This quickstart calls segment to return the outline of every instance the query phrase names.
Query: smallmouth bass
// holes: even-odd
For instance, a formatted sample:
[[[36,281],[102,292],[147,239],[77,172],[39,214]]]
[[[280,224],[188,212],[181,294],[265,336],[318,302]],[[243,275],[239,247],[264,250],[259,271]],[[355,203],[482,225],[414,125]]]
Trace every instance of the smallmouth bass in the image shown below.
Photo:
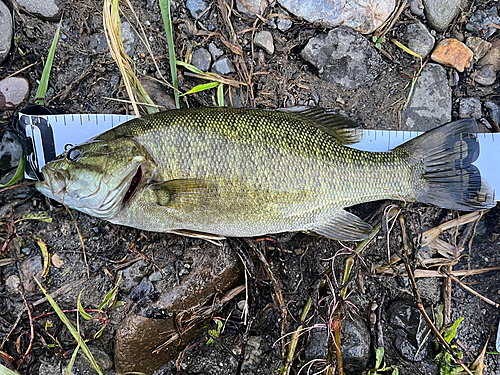
[[[119,224],[150,231],[179,233],[187,235],[206,233],[215,237],[248,237],[283,232],[305,231],[340,240],[362,240],[371,232],[371,225],[343,209],[360,203],[384,199],[395,199],[433,204],[444,208],[470,211],[490,208],[496,204],[492,190],[473,163],[479,155],[479,145],[475,137],[477,125],[473,119],[460,120],[440,126],[388,152],[366,152],[347,147],[359,140],[358,125],[348,118],[320,108],[272,111],[253,109],[219,108],[193,108],[167,111],[131,120],[65,152],[42,168],[45,181],[37,182],[37,189],[48,197],[80,211]]]

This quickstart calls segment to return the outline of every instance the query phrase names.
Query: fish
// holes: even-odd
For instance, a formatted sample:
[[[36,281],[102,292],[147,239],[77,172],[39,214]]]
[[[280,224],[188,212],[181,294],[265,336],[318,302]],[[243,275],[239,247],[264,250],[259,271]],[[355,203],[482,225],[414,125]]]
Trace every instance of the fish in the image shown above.
[[[389,199],[423,203],[454,210],[484,210],[495,206],[494,192],[473,164],[479,154],[479,144],[476,138],[477,125],[474,119],[463,119],[439,126],[387,152],[368,152],[349,147],[361,140],[360,126],[353,120],[324,108],[306,108],[275,110],[217,107],[169,110],[130,120],[64,152],[42,168],[44,180],[37,182],[36,187],[42,194],[71,208],[113,223],[148,231],[173,233],[204,238],[251,237],[284,232],[304,232],[339,240],[356,241],[366,239],[372,230],[372,226],[345,208],[361,203]]]

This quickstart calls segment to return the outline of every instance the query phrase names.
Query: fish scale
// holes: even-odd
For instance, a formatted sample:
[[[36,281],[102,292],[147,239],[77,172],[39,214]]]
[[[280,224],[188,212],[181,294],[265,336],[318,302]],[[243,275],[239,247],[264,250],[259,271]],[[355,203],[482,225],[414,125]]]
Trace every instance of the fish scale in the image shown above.
[[[52,198],[62,200],[50,187],[62,184],[54,181],[54,176],[62,176],[57,170],[64,169],[76,183],[63,192],[65,204],[115,223],[153,231],[167,232],[174,231],[202,232],[220,236],[253,236],[290,231],[308,231],[339,239],[364,239],[371,227],[343,209],[352,205],[382,199],[403,199],[409,202],[417,200],[450,208],[479,209],[493,205],[491,188],[478,176],[467,156],[471,153],[457,148],[463,134],[471,149],[477,148],[471,135],[477,127],[473,121],[460,121],[446,125],[400,146],[391,152],[366,152],[347,147],[357,140],[354,131],[357,126],[351,120],[323,109],[309,109],[297,112],[225,108],[199,108],[168,111],[132,120],[110,130],[75,148],[83,156],[78,160],[68,160],[71,150],[43,168],[47,182],[37,185],[40,191]],[[109,198],[106,213],[100,213],[98,206],[85,205],[85,197],[104,195],[106,190],[120,192]],[[98,170],[108,163],[114,170],[109,184],[119,181],[116,187],[103,182],[106,171]],[[84,183],[100,178],[102,193]],[[124,198],[122,185],[134,193]],[[137,186],[130,186],[134,177],[140,181]],[[79,196],[78,203],[71,205],[73,196]],[[471,183],[464,182],[468,176],[472,176]],[[457,160],[466,161],[457,168]]]

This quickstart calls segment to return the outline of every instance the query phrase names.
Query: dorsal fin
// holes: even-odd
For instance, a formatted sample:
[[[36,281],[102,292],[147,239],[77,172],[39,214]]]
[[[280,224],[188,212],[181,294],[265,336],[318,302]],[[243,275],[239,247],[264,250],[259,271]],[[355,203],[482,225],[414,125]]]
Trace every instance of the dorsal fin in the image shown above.
[[[333,110],[319,107],[310,107],[303,106],[299,107],[293,107],[281,109],[279,111],[287,112],[293,115],[333,136],[343,145],[355,144],[361,141],[363,137],[363,133],[359,124],[346,116],[333,112]]]

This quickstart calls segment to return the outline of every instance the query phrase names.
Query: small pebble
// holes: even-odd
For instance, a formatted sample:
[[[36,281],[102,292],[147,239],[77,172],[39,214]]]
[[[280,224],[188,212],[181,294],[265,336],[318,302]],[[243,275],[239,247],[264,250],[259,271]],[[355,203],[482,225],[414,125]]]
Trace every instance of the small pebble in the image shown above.
[[[121,31],[123,44],[125,53],[130,56],[134,54],[136,44],[137,44],[138,39],[136,34],[129,23],[127,22],[123,22],[122,25]]]
[[[480,84],[486,86],[492,85],[496,80],[496,74],[494,70],[493,65],[489,64],[481,67],[475,72],[474,80],[475,82]]]
[[[6,290],[8,293],[18,295],[21,282],[18,276],[16,275],[11,275],[5,280],[5,284]]]
[[[21,77],[9,77],[11,78],[6,78],[0,81],[0,110],[11,110],[16,108],[25,102],[28,98],[30,89],[28,79]]]
[[[473,51],[474,55],[474,59],[476,62],[486,55],[486,54],[490,49],[492,45],[492,44],[479,37],[469,37],[466,42],[466,46],[470,48]]]
[[[17,3],[22,7],[28,12],[35,15],[40,18],[45,20],[52,21],[58,21],[60,17],[61,13],[60,8],[56,4],[56,0],[17,0]]]
[[[444,31],[456,16],[460,9],[460,0],[423,0],[424,9],[426,16],[427,20],[432,28],[440,32]]]
[[[203,48],[199,48],[194,51],[192,55],[191,64],[203,71],[208,71],[210,67],[211,61],[211,55],[207,50]]]
[[[235,72],[235,68],[233,64],[229,59],[228,57],[224,56],[220,58],[212,65],[212,71],[218,74],[226,75],[227,74],[233,73]]]
[[[223,55],[223,50],[219,48],[212,42],[211,42],[208,47],[209,47],[209,51],[212,56],[213,60],[217,60],[219,57]]]
[[[478,63],[482,66],[490,64],[493,65],[494,72],[498,72],[500,69],[500,40],[497,40],[492,42],[490,50],[486,53],[486,54]]]
[[[473,57],[473,52],[463,43],[455,39],[445,39],[440,42],[431,55],[431,59],[445,66],[456,68],[454,69],[462,73],[469,64]]]
[[[260,14],[260,10],[262,3],[266,1],[267,0],[236,0],[236,5],[238,12],[242,13],[245,16],[252,18],[256,18],[256,14]]]
[[[497,28],[494,26],[500,24],[500,18],[498,15],[498,11],[496,6],[495,6],[487,10],[477,10],[470,16],[469,20],[466,24],[466,28],[467,30],[475,33],[487,38],[494,34]]]
[[[205,1],[199,0],[187,0],[186,5],[186,6],[189,10],[192,17],[196,19],[200,16],[207,7],[208,5]],[[202,20],[206,15],[206,13],[202,16]]]
[[[423,58],[424,58],[431,52],[434,47],[435,39],[423,24],[419,22],[415,22],[417,23],[409,24],[406,28],[405,35],[405,39],[407,43],[407,47],[414,52],[418,54]]]
[[[467,97],[463,98],[460,98],[459,103],[459,118],[471,118],[478,119],[482,117],[481,102],[479,99],[471,97]]]
[[[292,26],[293,23],[292,22],[290,19],[281,17],[277,17],[277,26],[280,31],[285,32],[289,30]]]
[[[2,63],[7,57],[11,48],[13,31],[12,24],[12,17],[10,11],[4,3],[0,1],[0,63]]]
[[[256,33],[254,38],[254,42],[256,46],[263,48],[268,54],[273,54],[274,52],[274,44],[272,34],[268,31],[261,31],[257,33]]]
[[[410,0],[410,9],[411,13],[417,16],[422,16],[424,12],[424,7],[422,3],[422,0]]]

